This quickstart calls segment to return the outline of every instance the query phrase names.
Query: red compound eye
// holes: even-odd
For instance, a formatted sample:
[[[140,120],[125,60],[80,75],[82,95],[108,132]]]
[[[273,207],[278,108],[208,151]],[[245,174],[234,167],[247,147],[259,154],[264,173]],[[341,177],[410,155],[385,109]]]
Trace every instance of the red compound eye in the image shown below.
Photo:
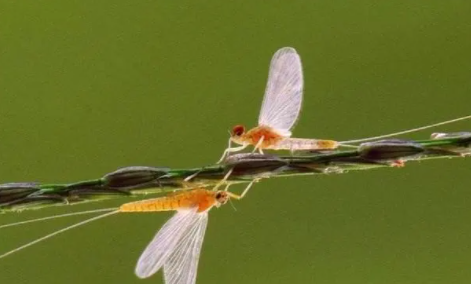
[[[233,127],[232,132],[232,136],[240,136],[244,134],[245,130],[244,126],[240,125],[237,125]]]

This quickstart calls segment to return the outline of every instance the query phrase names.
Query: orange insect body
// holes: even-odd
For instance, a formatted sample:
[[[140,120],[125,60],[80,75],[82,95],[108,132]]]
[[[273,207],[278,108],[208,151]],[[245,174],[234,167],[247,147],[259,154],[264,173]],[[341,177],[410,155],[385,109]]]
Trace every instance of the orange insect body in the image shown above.
[[[263,141],[259,147],[260,148],[265,149],[269,148],[278,143],[286,137],[279,134],[271,128],[266,126],[260,126],[253,128],[244,134],[243,133],[242,139],[248,143],[255,146],[263,137]]]
[[[264,126],[262,125],[245,132],[243,126],[238,125],[234,127],[231,136],[231,140],[239,144],[248,144],[256,146],[260,149],[289,150],[325,150],[336,149],[338,146],[338,142],[331,140],[303,139],[305,138],[290,138],[279,133],[274,129],[268,126]],[[261,139],[262,143],[258,144]]]
[[[167,196],[163,197],[140,201],[123,204],[118,211],[123,212],[146,212],[169,211],[190,208],[197,206],[198,208],[197,212],[203,212],[218,204],[218,199],[216,196],[219,192],[202,189],[195,189],[195,190]]]

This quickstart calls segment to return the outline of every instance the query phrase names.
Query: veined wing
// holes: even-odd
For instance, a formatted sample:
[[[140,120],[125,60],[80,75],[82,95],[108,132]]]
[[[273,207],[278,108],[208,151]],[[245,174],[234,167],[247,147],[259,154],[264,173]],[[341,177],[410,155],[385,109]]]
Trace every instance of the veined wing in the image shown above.
[[[279,131],[282,135],[289,136],[291,135],[290,129],[293,127],[299,115],[302,103],[303,89],[303,77],[301,61],[299,56],[293,48],[289,47],[285,47],[278,50],[274,55],[271,61],[267,86],[265,92],[264,98],[259,118],[259,125],[263,125],[271,127]]]
[[[200,214],[197,213],[197,208],[191,208],[193,209],[180,210],[170,219],[166,222],[146,248],[139,259],[135,271],[136,275],[140,278],[145,278],[150,276],[160,269],[168,259],[170,255],[174,252],[182,238],[195,221],[196,217]]]
[[[206,212],[195,214],[192,224],[187,229],[177,246],[164,265],[164,278],[166,284],[194,284],[196,281],[197,269],[202,245],[206,229],[208,217],[208,213]]]

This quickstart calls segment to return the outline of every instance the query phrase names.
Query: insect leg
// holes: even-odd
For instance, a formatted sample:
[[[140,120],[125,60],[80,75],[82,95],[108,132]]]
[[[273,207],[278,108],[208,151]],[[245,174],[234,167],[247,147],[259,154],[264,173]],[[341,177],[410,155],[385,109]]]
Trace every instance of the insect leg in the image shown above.
[[[224,184],[232,173],[233,172],[233,168],[231,168],[225,175],[223,179],[216,184],[216,185],[213,189],[213,191],[215,191],[223,184]]]
[[[228,195],[232,198],[239,200],[243,198],[255,182],[258,182],[258,179],[253,179],[249,184],[244,190],[241,195],[238,195],[231,192],[228,192]]]
[[[222,156],[218,162],[216,163],[220,164],[225,158],[228,153],[241,151],[241,150],[245,149],[248,145],[249,144],[247,144],[237,147],[229,148],[225,149],[225,150]]]
[[[263,152],[261,148],[260,147],[264,140],[264,136],[262,136],[259,140],[255,146],[254,150],[251,152],[253,153],[258,149],[261,155],[262,153],[263,155]]]

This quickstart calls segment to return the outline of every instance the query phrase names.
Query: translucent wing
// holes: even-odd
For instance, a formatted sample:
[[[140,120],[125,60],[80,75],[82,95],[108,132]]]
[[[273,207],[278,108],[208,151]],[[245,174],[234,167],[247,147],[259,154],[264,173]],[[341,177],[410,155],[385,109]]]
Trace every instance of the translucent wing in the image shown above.
[[[189,226],[174,250],[164,265],[164,278],[166,284],[193,284],[196,282],[197,268],[202,245],[206,229],[208,217],[208,212],[196,214],[193,223]]]
[[[278,50],[274,55],[271,61],[267,86],[259,118],[259,125],[269,126],[279,131],[282,135],[289,136],[291,135],[290,129],[293,127],[299,115],[302,103],[303,81],[302,65],[299,57],[294,48],[286,47]]]
[[[197,208],[193,208],[191,209],[178,211],[173,217],[166,222],[146,248],[139,259],[135,271],[136,275],[141,278],[145,278],[150,276],[159,270],[168,259],[170,255],[174,252],[177,247],[177,245],[188,230],[194,224],[196,217],[201,214],[197,214]]]

